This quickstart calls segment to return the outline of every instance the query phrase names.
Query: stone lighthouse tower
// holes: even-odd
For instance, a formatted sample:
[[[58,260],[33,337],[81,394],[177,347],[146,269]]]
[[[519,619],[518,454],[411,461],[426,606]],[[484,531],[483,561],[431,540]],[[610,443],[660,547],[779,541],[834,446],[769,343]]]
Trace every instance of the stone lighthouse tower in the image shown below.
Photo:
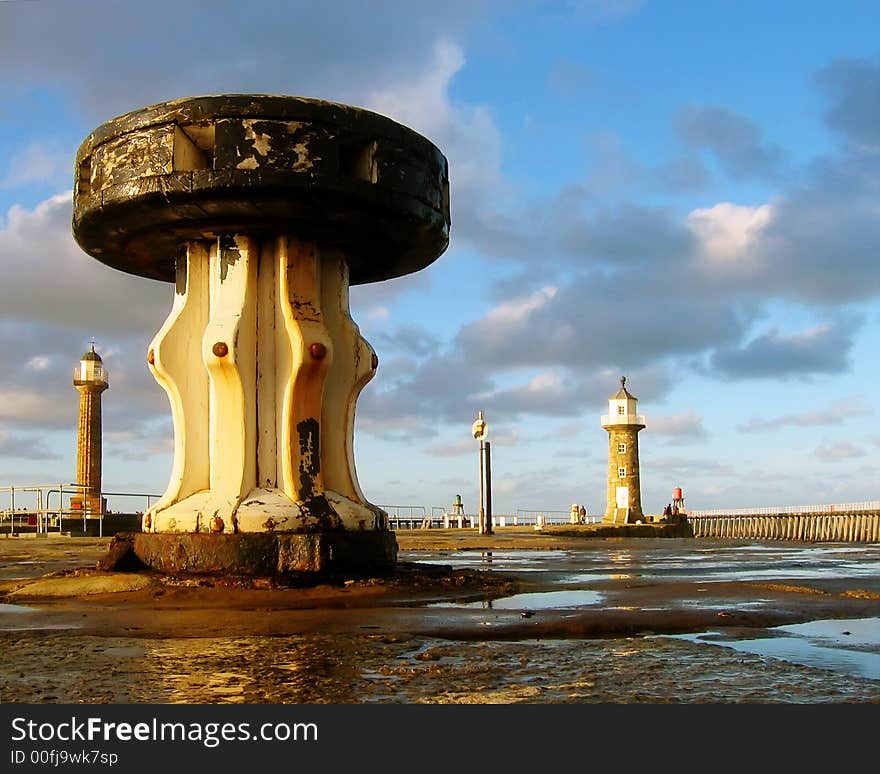
[[[77,475],[78,493],[71,499],[71,509],[80,510],[87,516],[96,518],[101,516],[103,509],[101,494],[102,456],[102,420],[101,395],[108,387],[108,377],[100,356],[95,352],[93,343],[88,351],[83,355],[79,366],[74,369],[73,383],[80,395],[79,408],[79,420],[77,446]]]
[[[602,427],[609,432],[609,444],[606,509],[603,522],[615,524],[634,523],[643,518],[640,495],[640,482],[638,440],[638,432],[645,427],[645,417],[637,414],[637,399],[625,387],[626,377],[620,377],[621,387],[609,400],[609,413],[601,418]]]

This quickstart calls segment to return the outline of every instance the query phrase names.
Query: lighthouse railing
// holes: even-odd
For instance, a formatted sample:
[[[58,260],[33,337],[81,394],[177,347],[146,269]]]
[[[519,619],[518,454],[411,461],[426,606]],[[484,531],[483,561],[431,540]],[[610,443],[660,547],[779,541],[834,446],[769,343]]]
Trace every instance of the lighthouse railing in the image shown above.
[[[97,383],[102,382],[109,385],[109,373],[107,369],[99,365],[94,365],[89,371],[85,371],[80,365],[73,368],[73,378],[75,382],[92,382]]]

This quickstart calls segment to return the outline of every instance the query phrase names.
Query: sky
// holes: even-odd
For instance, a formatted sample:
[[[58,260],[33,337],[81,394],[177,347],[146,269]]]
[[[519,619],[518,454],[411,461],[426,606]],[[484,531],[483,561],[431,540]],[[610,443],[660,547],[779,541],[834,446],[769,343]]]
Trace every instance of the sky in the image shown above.
[[[71,372],[93,338],[111,378],[103,399],[103,490],[162,494],[171,471],[173,435],[167,398],[146,369],[145,349],[171,309],[172,286],[110,269],[79,250],[70,228],[74,157],[79,145],[97,125],[129,111],[175,98],[218,93],[283,93],[351,104],[387,115],[430,138],[450,162],[450,247],[419,273],[351,289],[352,316],[379,356],[379,370],[358,401],[355,448],[358,477],[366,498],[375,504],[449,509],[457,493],[471,513],[478,501],[478,448],[469,428],[481,409],[490,429],[494,513],[605,508],[608,437],[599,422],[623,374],[648,425],[640,434],[641,501],[646,513],[659,513],[681,486],[689,509],[857,502],[880,499],[876,394],[880,324],[880,4],[867,1],[604,0],[421,2],[156,0],[134,4],[104,0],[0,0],[0,486],[74,481],[78,401]]]

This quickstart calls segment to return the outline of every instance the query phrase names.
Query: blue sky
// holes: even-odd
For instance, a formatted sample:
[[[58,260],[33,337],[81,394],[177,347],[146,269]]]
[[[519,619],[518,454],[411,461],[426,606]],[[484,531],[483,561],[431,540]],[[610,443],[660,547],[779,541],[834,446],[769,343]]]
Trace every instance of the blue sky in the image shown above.
[[[379,371],[359,400],[355,449],[361,487],[373,503],[448,507],[459,493],[470,511],[477,498],[477,451],[469,426],[482,409],[491,428],[495,511],[568,509],[573,501],[603,511],[608,438],[598,421],[624,373],[649,426],[640,435],[643,505],[658,513],[680,485],[692,509],[877,500],[880,441],[873,387],[878,381],[880,195],[880,6],[872,2],[744,2],[597,0],[574,2],[154,2],[134,5],[104,0],[0,0],[0,302],[0,485],[73,480],[77,399],[70,372],[93,336],[112,378],[104,400],[104,489],[162,493],[170,471],[172,432],[167,401],[143,364],[147,345],[171,308],[171,287],[114,271],[81,253],[69,230],[75,148],[95,126],[124,112],[168,99],[220,92],[282,93],[346,102],[389,115],[432,139],[449,159],[452,215],[451,246],[432,266],[415,275],[352,289],[352,315],[381,358]]]

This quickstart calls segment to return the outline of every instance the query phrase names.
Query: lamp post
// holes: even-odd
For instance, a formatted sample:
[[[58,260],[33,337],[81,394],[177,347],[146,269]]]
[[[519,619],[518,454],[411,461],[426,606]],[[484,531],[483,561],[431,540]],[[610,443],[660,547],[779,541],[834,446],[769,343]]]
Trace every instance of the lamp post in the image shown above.
[[[479,476],[480,488],[479,511],[479,534],[492,534],[491,495],[491,479],[490,444],[485,439],[488,434],[488,427],[483,417],[483,413],[481,410],[472,426],[472,432],[475,439],[479,440],[479,461],[480,471]]]

